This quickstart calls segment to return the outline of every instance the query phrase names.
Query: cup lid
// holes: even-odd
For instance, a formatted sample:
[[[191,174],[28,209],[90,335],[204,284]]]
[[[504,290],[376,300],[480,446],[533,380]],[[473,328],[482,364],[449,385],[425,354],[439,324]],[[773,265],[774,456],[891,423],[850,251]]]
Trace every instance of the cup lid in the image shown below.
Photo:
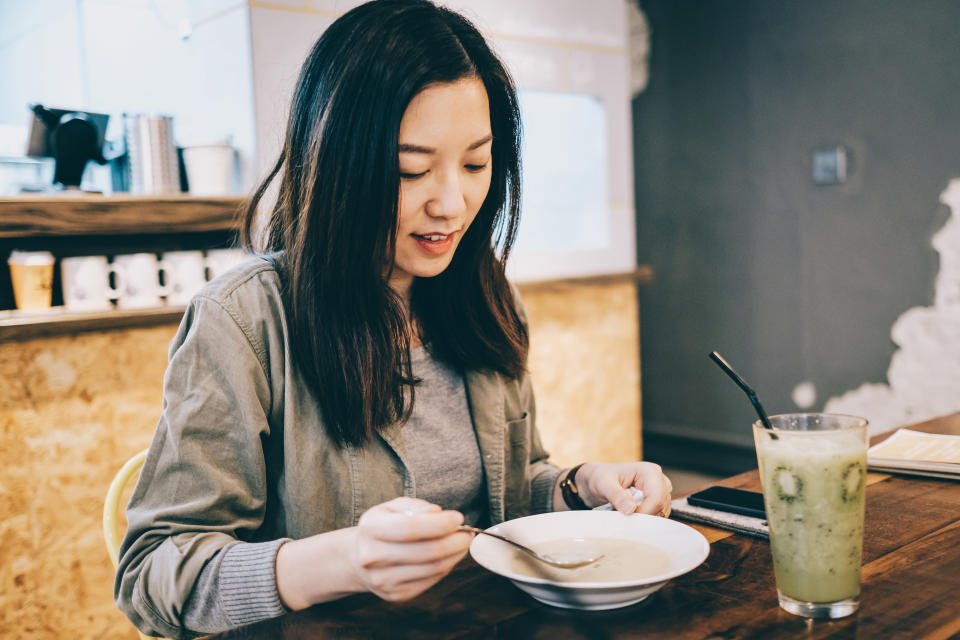
[[[53,254],[48,251],[25,251],[13,250],[8,258],[8,264],[19,264],[31,266],[36,266],[53,264],[55,261]]]

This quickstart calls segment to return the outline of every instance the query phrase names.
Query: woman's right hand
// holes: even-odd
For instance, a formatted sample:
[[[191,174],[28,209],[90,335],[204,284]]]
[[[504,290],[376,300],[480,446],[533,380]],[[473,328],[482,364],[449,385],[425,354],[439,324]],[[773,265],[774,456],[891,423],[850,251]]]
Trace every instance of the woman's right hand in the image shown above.
[[[351,560],[357,577],[365,589],[388,601],[400,601],[412,599],[442,579],[466,554],[473,536],[456,528],[463,523],[463,515],[456,511],[442,510],[439,506],[420,499],[400,497],[371,508],[362,515],[357,525]]]
[[[438,582],[464,557],[473,536],[456,528],[463,523],[462,513],[444,510],[424,500],[402,497],[372,507],[362,515],[357,526],[328,532],[285,543],[279,548],[276,560],[276,576],[278,595],[287,608],[297,610],[359,592],[369,591],[388,601],[409,600]]]

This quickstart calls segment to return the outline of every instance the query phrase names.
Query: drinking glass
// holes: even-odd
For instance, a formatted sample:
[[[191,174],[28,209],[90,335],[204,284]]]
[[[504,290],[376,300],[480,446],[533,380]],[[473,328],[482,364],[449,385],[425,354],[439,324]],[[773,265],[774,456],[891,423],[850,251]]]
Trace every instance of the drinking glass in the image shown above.
[[[840,618],[854,613],[859,605],[865,495],[867,434],[867,419],[854,416],[814,413],[770,415],[771,429],[766,429],[759,420],[753,426],[760,475],[762,484],[780,606],[790,613],[811,618]]]

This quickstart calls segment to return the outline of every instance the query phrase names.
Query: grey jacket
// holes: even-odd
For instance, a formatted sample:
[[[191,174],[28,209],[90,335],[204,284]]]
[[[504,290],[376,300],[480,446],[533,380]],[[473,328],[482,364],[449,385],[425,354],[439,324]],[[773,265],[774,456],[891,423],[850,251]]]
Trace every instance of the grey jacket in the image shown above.
[[[252,259],[209,285],[193,299],[171,344],[163,391],[162,413],[150,450],[127,510],[128,528],[122,544],[114,589],[117,604],[138,628],[149,634],[176,638],[214,632],[284,614],[275,583],[275,555],[282,542],[355,525],[364,510],[398,496],[417,496],[417,488],[407,465],[400,425],[391,426],[362,446],[337,447],[323,430],[320,408],[292,362],[278,274],[270,256]],[[549,510],[558,469],[549,463],[536,429],[534,398],[528,378],[512,381],[492,372],[470,371],[464,373],[470,410],[483,461],[491,523]]]

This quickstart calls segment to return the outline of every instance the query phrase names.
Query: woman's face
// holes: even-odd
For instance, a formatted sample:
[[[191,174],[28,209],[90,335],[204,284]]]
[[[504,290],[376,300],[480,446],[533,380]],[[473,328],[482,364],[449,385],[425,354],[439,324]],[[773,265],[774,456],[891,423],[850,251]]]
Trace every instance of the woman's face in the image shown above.
[[[405,296],[414,277],[433,277],[443,272],[450,263],[460,241],[482,205],[490,187],[492,171],[491,130],[488,99],[483,82],[475,77],[451,83],[429,85],[412,99],[402,118],[399,134],[399,167],[400,173],[399,216],[394,268],[389,284]]]

